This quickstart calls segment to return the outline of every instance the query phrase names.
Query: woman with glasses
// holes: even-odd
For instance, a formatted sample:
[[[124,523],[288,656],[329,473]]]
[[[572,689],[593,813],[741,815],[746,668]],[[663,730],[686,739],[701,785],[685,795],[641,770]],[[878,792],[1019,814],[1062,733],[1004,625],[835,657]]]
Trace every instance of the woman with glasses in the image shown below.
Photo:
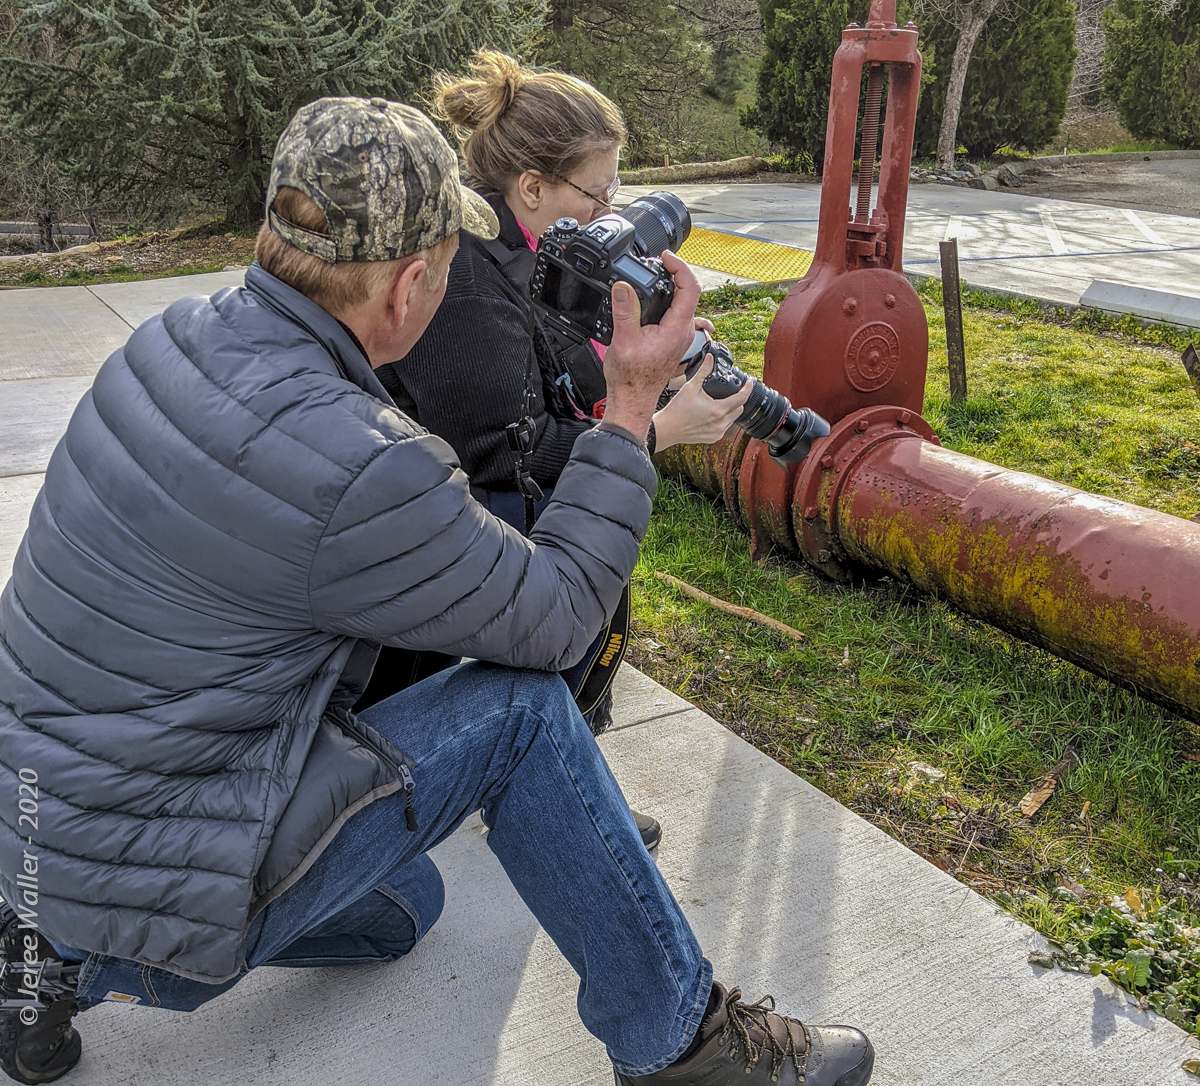
[[[537,238],[560,217],[571,217],[584,224],[609,211],[618,188],[618,161],[627,133],[618,107],[587,83],[561,72],[529,70],[508,55],[486,50],[476,54],[465,79],[443,75],[436,80],[435,114],[454,125],[462,139],[469,181],[495,208],[501,225],[499,239],[486,243],[463,233],[450,269],[445,299],[424,336],[404,359],[376,371],[400,407],[455,448],[477,498],[519,530],[527,529],[526,501],[518,486],[518,468],[523,467],[545,495],[531,511],[539,515],[570,456],[575,439],[602,415],[605,396],[602,345],[560,339],[532,307],[527,288]],[[750,389],[729,400],[712,400],[699,387],[706,368],[655,415],[647,445],[659,450],[678,442],[709,444],[718,439],[738,415]],[[533,445],[524,458],[509,445],[508,427],[526,417],[532,419]],[[589,714],[594,731],[608,721],[603,698]],[[419,662],[410,678],[419,679],[441,660]]]
[[[378,371],[398,404],[455,448],[477,496],[499,516],[524,529],[524,503],[516,484],[515,459],[505,429],[524,416],[531,348],[537,361],[529,410],[537,434],[527,467],[544,493],[550,491],[566,463],[576,438],[603,413],[603,345],[562,341],[532,309],[526,286],[537,238],[561,216],[585,223],[609,211],[618,189],[618,160],[627,135],[619,108],[591,85],[561,72],[530,70],[502,53],[484,50],[477,54],[465,79],[441,75],[436,81],[435,111],[462,135],[469,182],[489,200],[501,222],[500,239],[488,246],[464,234],[450,270],[446,297],[424,337],[404,359]],[[657,451],[677,442],[710,443],[718,439],[740,411],[742,397],[716,402],[703,394],[697,381],[656,414],[651,436]]]

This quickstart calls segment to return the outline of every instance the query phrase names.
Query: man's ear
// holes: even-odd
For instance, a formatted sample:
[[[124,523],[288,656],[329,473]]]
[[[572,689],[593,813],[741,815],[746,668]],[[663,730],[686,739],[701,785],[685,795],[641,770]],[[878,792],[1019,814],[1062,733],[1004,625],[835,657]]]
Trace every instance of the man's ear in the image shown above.
[[[404,324],[417,290],[422,289],[427,265],[425,259],[419,259],[407,265],[395,275],[389,288],[387,297],[389,321],[396,330]]]
[[[540,205],[544,196],[545,178],[539,173],[532,171],[523,171],[517,179],[517,191],[522,202],[529,210],[536,210]]]

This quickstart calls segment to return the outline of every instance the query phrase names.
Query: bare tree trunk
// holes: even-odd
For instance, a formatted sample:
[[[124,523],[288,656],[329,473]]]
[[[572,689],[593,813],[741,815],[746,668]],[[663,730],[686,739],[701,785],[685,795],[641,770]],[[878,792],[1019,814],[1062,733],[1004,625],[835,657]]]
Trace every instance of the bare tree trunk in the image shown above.
[[[958,142],[957,132],[966,75],[971,54],[979,35],[989,19],[999,5],[1000,0],[979,0],[966,8],[952,62],[937,148],[937,166],[952,171]]]
[[[35,167],[37,174],[35,196],[35,212],[39,238],[39,251],[52,252],[57,249],[54,238],[54,227],[60,219],[55,181],[55,167],[48,157],[43,157]]]
[[[238,227],[256,226],[264,216],[265,186],[253,183],[249,176],[261,156],[261,146],[258,140],[250,131],[245,119],[238,113],[232,96],[227,96],[226,118],[231,141],[227,153],[228,186],[226,201],[226,223]]]

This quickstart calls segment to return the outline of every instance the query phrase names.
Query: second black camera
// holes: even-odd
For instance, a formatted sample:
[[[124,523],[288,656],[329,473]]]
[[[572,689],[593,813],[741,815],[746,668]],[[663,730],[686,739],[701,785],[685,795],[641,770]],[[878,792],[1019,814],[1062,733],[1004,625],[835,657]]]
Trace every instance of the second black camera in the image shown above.
[[[669,308],[674,290],[672,277],[663,267],[659,254],[666,249],[677,250],[691,231],[690,215],[684,204],[671,193],[659,192],[632,202],[620,214],[610,213],[583,225],[570,218],[559,219],[539,240],[536,261],[530,284],[531,297],[557,328],[581,342],[592,339],[604,344],[612,342],[611,288],[618,280],[630,284],[640,300],[642,325],[658,322]]]

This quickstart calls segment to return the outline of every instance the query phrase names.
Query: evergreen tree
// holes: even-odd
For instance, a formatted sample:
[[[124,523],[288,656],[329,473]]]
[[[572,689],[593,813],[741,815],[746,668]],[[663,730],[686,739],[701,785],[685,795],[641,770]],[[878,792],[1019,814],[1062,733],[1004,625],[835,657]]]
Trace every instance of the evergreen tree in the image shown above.
[[[75,178],[85,178],[95,190],[165,216],[200,199],[224,206],[228,222],[248,226],[260,219],[270,158],[276,138],[298,106],[323,95],[362,94],[414,101],[427,86],[432,68],[452,67],[480,44],[520,50],[544,18],[544,0],[216,0],[43,0],[23,4],[15,27],[0,53],[0,116],[6,134],[36,154],[49,156]],[[68,56],[46,60],[29,44],[50,39],[70,43]]]
[[[1072,75],[1075,29],[1073,0],[1022,0],[1020,5],[992,18],[981,32],[972,51],[963,89],[955,142],[966,147],[970,157],[988,157],[1003,145],[1034,151],[1046,145],[1055,135],[1065,112]],[[932,50],[931,82],[924,88],[919,106],[915,144],[918,156],[930,156],[937,152],[948,88],[950,60],[957,46],[959,33],[951,22],[928,18],[919,26],[927,48]]]
[[[621,106],[629,132],[629,159],[635,164],[645,153],[671,141],[676,134],[681,107],[709,78],[709,58],[698,19],[669,0],[551,0],[549,31],[539,60],[585,79]]]
[[[758,74],[757,102],[742,114],[742,123],[761,132],[768,140],[781,145],[789,155],[810,159],[814,169],[822,169],[833,56],[840,43],[842,31],[850,21],[865,22],[869,0],[759,0],[765,31],[765,50]]]
[[[1104,87],[1106,95],[1116,103],[1121,123],[1137,138],[1168,141],[1184,148],[1200,148],[1200,0],[1177,0],[1173,3],[1142,0],[1120,0],[1105,12],[1103,21],[1106,33],[1104,64]]]

